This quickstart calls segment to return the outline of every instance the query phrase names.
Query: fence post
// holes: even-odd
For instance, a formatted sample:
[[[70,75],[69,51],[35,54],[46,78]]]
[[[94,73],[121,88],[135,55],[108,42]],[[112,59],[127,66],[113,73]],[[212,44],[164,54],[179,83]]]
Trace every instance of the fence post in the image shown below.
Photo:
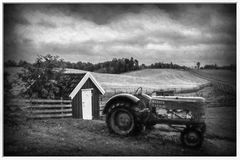
[[[61,116],[62,119],[63,117],[63,98],[61,96],[61,103],[60,101],[61,108],[62,113],[61,111],[62,118]]]
[[[32,118],[32,97],[30,97],[30,106],[31,112],[30,110],[30,115]]]

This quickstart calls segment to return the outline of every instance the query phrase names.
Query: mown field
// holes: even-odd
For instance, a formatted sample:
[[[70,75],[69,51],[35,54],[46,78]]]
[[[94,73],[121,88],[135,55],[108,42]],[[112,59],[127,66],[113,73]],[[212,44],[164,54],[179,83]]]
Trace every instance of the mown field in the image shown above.
[[[114,74],[92,73],[93,75],[102,86],[106,92],[131,92],[135,91],[139,87],[143,87],[144,91],[150,93],[154,90],[164,89],[165,90],[173,89],[177,91],[186,90],[197,89],[201,86],[209,83],[207,80],[200,78],[192,74],[187,71],[182,70],[164,69],[147,69],[143,70],[120,74]],[[19,67],[9,67],[4,70],[10,74],[9,78],[11,82],[16,81],[20,82],[17,76],[17,73],[20,73],[23,68]],[[73,69],[66,69],[65,73],[83,73],[87,71]],[[17,95],[23,87],[21,86],[15,85],[12,91],[14,95]]]
[[[198,74],[199,73],[207,77],[212,78],[216,80],[218,80],[228,83],[235,85],[236,85],[236,72],[234,71],[232,71],[219,69],[217,70],[198,70]]]
[[[146,69],[144,70],[136,71],[120,74],[114,74],[92,73],[94,76],[100,83],[107,92],[120,91],[131,92],[141,86],[146,90],[150,92],[157,89],[162,89],[166,90],[170,89],[174,89],[177,91],[186,90],[194,88],[198,88],[199,86],[208,84],[209,81],[191,73],[185,70],[163,69]],[[227,70],[197,70],[196,72],[200,75],[206,77],[218,80],[234,85],[236,85],[236,72]],[[12,83],[14,80],[18,80],[17,73],[20,73],[23,68],[19,67],[11,67],[3,69],[10,74],[9,78]],[[86,71],[74,69],[69,69],[67,68],[65,72],[68,73],[85,73]],[[18,86],[13,86],[19,90]]]
[[[206,119],[207,129],[203,146],[199,149],[184,148],[181,144],[179,138],[179,133],[173,131],[165,125],[156,125],[152,131],[146,131],[134,137],[120,137],[108,132],[105,122],[100,120],[89,121],[69,118],[65,119],[29,120],[25,117],[25,113],[20,108],[25,106],[4,106],[4,155],[75,155],[79,156],[88,155],[92,156],[95,155],[99,156],[108,155],[156,155],[160,156],[165,155],[169,156],[184,155],[199,155],[203,156],[212,155],[228,155],[232,156],[236,155],[236,96],[227,94],[219,90],[213,86],[207,86],[200,90],[188,93],[176,93],[182,96],[203,96],[206,100]],[[93,73],[94,77],[98,80],[107,92],[119,89],[125,90],[134,89],[141,86],[145,89],[156,89],[155,86],[163,89],[179,87],[179,88],[192,87],[208,83],[208,81],[194,75],[187,71],[180,70],[160,69],[152,69],[126,73],[118,75]],[[224,71],[223,75],[219,72],[214,76],[220,80],[224,80],[227,74],[234,74],[230,71]],[[66,72],[84,72],[79,70],[69,70]],[[16,73],[14,68],[9,70],[13,73]],[[212,71],[205,71],[213,76]],[[235,81],[230,77],[231,81]]]
[[[207,85],[208,81],[198,77],[188,72],[183,70],[161,69],[147,69],[138,71],[120,74],[114,74],[92,73],[93,75],[102,86],[106,92],[131,92],[135,91],[139,87],[143,87],[144,91],[151,92],[154,90],[164,89],[166,90],[171,89],[175,89],[176,91],[187,90],[195,88],[195,89],[202,85]],[[11,67],[3,69],[10,74],[9,78],[11,82],[16,81],[20,82],[16,74],[20,73],[23,68],[19,67]],[[68,73],[85,73],[86,71],[74,69],[69,69],[67,68],[65,72]],[[13,91],[14,94],[17,95],[23,87],[15,85]]]
[[[202,85],[204,85],[208,83],[208,81],[197,77],[192,74],[188,72],[183,70],[163,69],[146,69],[144,70],[136,71],[127,73],[119,74],[108,74],[96,73],[92,73],[106,91],[107,92],[117,92],[121,91],[128,92],[132,92],[138,88],[139,87],[143,87],[144,91],[151,92],[154,90],[164,89],[166,90],[170,89],[174,89],[178,91],[180,90],[196,88]],[[72,69],[66,69],[66,73],[81,73],[84,71]]]

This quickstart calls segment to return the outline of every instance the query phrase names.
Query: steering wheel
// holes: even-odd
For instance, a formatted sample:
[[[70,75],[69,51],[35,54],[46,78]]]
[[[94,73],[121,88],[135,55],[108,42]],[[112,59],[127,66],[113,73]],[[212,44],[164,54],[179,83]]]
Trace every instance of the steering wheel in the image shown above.
[[[137,90],[135,92],[136,95],[142,94],[142,87],[141,87],[137,88]]]

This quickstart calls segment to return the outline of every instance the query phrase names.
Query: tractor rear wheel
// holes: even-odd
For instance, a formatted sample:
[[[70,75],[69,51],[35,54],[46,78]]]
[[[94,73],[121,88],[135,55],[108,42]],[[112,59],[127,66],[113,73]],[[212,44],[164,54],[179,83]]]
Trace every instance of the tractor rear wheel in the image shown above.
[[[128,105],[125,103],[119,103],[119,105],[118,105],[110,111],[107,115],[106,122],[108,127],[110,131],[119,135],[125,136],[134,134],[135,133],[136,133],[138,127],[134,113],[129,107],[127,108],[126,106]]]

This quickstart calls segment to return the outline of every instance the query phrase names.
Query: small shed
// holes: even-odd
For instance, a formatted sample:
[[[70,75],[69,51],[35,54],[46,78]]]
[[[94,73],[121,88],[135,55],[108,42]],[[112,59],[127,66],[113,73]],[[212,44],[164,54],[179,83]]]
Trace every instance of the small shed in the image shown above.
[[[70,98],[71,96],[72,104],[72,114],[73,118],[90,119],[99,119],[99,112],[100,108],[99,103],[99,97],[100,93],[102,96],[105,92],[104,90],[90,72],[86,72],[88,73],[84,73],[80,74],[80,81],[72,91],[69,96]]]

